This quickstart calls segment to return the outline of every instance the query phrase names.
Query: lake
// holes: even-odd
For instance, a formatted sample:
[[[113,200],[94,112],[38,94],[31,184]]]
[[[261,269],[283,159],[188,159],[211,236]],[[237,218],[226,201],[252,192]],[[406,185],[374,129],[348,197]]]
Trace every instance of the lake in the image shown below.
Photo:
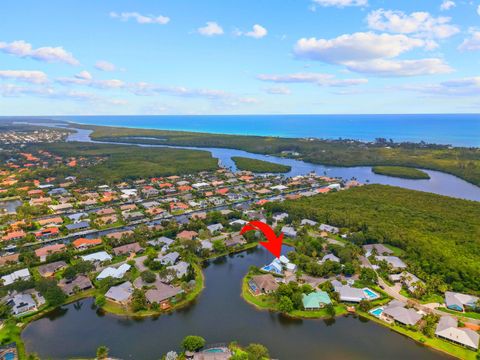
[[[259,266],[271,262],[272,256],[261,247],[243,253],[220,258],[210,262],[205,268],[206,287],[194,304],[170,314],[155,318],[136,319],[98,313],[94,308],[92,299],[86,299],[60,308],[47,316],[28,325],[22,334],[27,351],[37,352],[41,358],[64,359],[75,357],[93,357],[98,346],[105,345],[111,349],[111,355],[126,359],[146,360],[157,359],[170,350],[176,350],[184,336],[193,334],[203,336],[208,343],[227,342],[235,340],[244,345],[253,342],[262,343],[268,347],[272,356],[279,359],[373,359],[424,359],[450,359],[450,357],[426,347],[373,322],[353,316],[341,317],[331,320],[297,320],[288,318],[276,313],[256,310],[241,298],[241,281],[251,265]]]

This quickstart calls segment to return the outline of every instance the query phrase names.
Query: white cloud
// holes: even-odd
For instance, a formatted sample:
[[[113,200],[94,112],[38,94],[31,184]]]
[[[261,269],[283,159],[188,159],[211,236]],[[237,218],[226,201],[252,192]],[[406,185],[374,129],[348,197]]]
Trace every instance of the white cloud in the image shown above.
[[[41,71],[19,70],[0,70],[0,79],[4,79],[13,80],[32,83],[36,84],[40,84],[48,82],[48,78],[46,74]]]
[[[206,26],[198,28],[198,33],[204,36],[209,36],[222,35],[224,32],[223,28],[217,23],[215,22],[210,21],[206,23]]]
[[[370,32],[359,32],[352,34],[345,34],[333,39],[303,38],[297,41],[294,51],[298,57],[306,59],[323,61],[329,63],[341,63],[349,61],[366,61],[384,57],[388,58],[392,58],[415,48],[423,48],[428,46],[427,42],[421,39],[411,38],[405,35],[377,34]]]
[[[415,91],[425,93],[432,95],[453,96],[476,96],[480,95],[480,77],[468,77],[446,81],[436,84],[423,84],[405,86],[401,89]]]
[[[258,39],[266,36],[268,32],[267,29],[262,26],[258,24],[254,24],[253,27],[252,31],[245,33],[245,37],[246,36]]]
[[[445,11],[449,10],[454,7],[456,6],[455,2],[451,0],[443,0],[442,4],[440,5],[440,9],[441,11]]]
[[[380,76],[410,76],[446,73],[453,71],[442,59],[433,58],[410,60],[391,60],[408,51],[418,48],[429,50],[432,48],[432,41],[428,40],[409,37],[403,34],[378,34],[371,32],[363,33],[345,34],[331,40],[311,38],[298,40],[294,50],[296,55],[301,58],[326,62],[327,63],[344,65],[348,70]]]
[[[98,80],[94,79],[91,74],[87,71],[82,71],[73,77],[65,77],[59,78],[55,81],[63,85],[78,85],[87,86],[95,88],[106,89],[119,89],[125,87],[126,84],[121,80],[116,79]]]
[[[70,53],[65,50],[61,47],[42,47],[35,49],[33,49],[32,45],[22,40],[14,41],[10,43],[0,42],[0,51],[12,55],[23,58],[29,58],[40,61],[51,62],[59,62],[74,65],[79,65],[79,61]]]
[[[442,16],[440,17],[434,17],[427,12],[414,12],[410,14],[406,14],[401,11],[378,9],[367,15],[367,22],[370,29],[395,33],[416,35],[416,36],[441,39],[450,37],[456,34],[460,31],[458,27],[450,24],[451,18]]]
[[[97,69],[101,71],[109,72],[113,72],[117,70],[116,66],[108,61],[100,60],[96,62],[95,67]]]
[[[480,5],[478,5],[477,9],[477,13],[480,17]]]
[[[277,86],[273,87],[267,88],[265,90],[268,94],[277,95],[287,95],[291,94],[291,90],[287,87],[283,86]]]
[[[329,74],[317,73],[294,73],[296,74],[279,75],[275,75],[261,74],[257,76],[257,79],[264,81],[279,83],[311,83],[315,84],[319,86],[331,86],[338,87],[353,86],[367,83],[369,80],[360,78],[356,79],[338,79],[333,75]]]
[[[123,13],[110,12],[109,17],[119,19],[122,21],[127,21],[131,19],[135,20],[138,24],[157,24],[164,25],[170,22],[170,18],[165,16],[160,15],[156,16],[152,15],[143,15],[137,12],[121,12]]]
[[[471,36],[463,41],[461,45],[458,48],[459,50],[464,51],[479,51],[480,49],[480,31],[479,31],[472,29],[470,32]]]
[[[365,62],[354,62],[346,64],[347,68],[352,71],[379,76],[396,77],[416,76],[423,75],[443,74],[453,72],[453,69],[441,59],[435,58],[425,58],[427,59],[409,60],[394,60],[378,59]]]
[[[368,5],[368,0],[313,0],[315,4],[317,4],[324,7],[338,7],[340,8],[354,6],[364,6]]]

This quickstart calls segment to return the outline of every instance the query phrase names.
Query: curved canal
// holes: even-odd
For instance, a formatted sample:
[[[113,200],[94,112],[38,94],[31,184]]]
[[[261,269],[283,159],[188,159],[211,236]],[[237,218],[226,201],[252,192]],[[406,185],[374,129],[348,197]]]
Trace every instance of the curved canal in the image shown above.
[[[98,346],[105,345],[111,349],[111,355],[124,359],[148,360],[157,359],[170,350],[176,350],[184,336],[194,334],[203,336],[210,343],[236,341],[245,345],[252,342],[262,343],[268,347],[272,356],[279,359],[345,359],[420,359],[425,360],[446,359],[450,357],[419,344],[408,338],[370,321],[351,316],[337,318],[333,320],[297,320],[288,318],[276,313],[256,310],[240,297],[242,279],[251,265],[259,266],[271,261],[271,255],[262,247],[245,252],[217,259],[205,266],[206,287],[196,301],[188,307],[167,315],[155,318],[137,319],[98,313],[90,298],[62,307],[27,326],[22,335],[28,352],[37,352],[41,358],[58,359],[93,357]]]

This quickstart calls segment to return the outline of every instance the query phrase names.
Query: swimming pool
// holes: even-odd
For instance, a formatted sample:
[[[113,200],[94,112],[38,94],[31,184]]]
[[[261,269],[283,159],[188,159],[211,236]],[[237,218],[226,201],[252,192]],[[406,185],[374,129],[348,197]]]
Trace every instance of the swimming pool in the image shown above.
[[[376,293],[370,289],[368,288],[364,288],[362,289],[366,296],[367,296],[368,300],[373,300],[379,298],[380,296]]]
[[[378,308],[373,309],[369,311],[371,314],[377,317],[380,317],[384,310],[382,307],[378,307]]]
[[[261,270],[274,273],[279,274],[283,274],[278,269],[271,265],[268,265],[264,266]]]
[[[14,360],[15,358],[15,354],[13,352],[9,352],[5,354],[4,357],[5,360]]]
[[[225,351],[224,349],[220,348],[213,348],[209,349],[202,351],[204,353],[224,353]]]

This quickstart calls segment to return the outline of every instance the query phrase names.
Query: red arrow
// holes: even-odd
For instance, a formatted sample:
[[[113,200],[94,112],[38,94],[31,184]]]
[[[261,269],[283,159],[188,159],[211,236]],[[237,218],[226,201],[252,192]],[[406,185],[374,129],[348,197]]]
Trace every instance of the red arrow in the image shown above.
[[[281,254],[281,251],[283,239],[283,232],[277,237],[275,233],[271,227],[267,224],[263,222],[259,221],[251,221],[245,225],[240,232],[241,235],[248,231],[257,230],[263,233],[267,240],[266,242],[260,242],[260,245],[264,246],[267,250],[271,252],[275,257],[279,258]]]

